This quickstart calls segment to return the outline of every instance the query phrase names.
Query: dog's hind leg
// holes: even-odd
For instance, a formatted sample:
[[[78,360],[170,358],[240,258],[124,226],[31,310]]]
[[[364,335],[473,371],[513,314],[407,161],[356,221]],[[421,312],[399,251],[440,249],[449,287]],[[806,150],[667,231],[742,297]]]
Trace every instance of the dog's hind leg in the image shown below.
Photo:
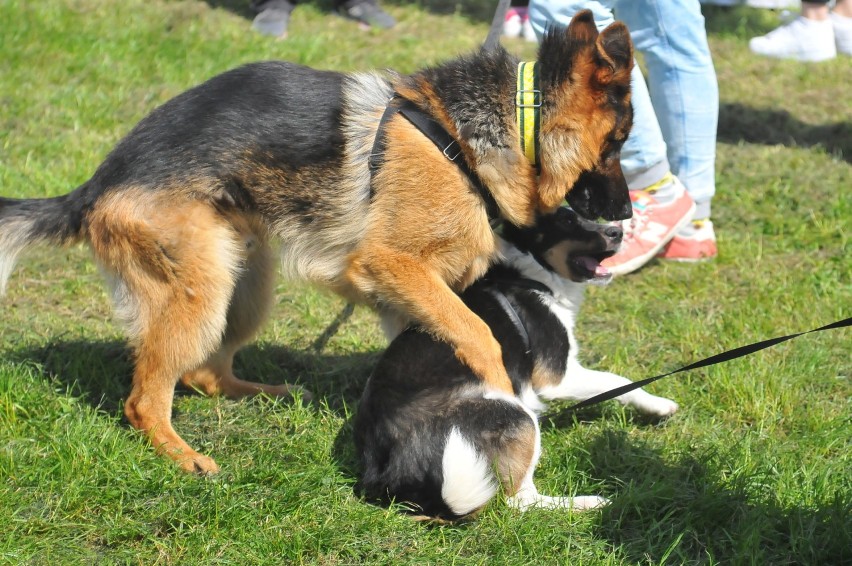
[[[503,455],[503,460],[498,460],[498,469],[500,473],[504,491],[507,495],[507,504],[511,507],[524,511],[535,508],[557,509],[555,508],[571,509],[577,511],[592,509],[606,505],[610,502],[605,498],[596,496],[557,497],[544,495],[539,493],[533,481],[533,475],[537,462],[538,452],[535,458],[525,465],[525,452],[529,451],[528,445],[524,443],[518,447],[507,445]],[[509,463],[509,468],[505,473],[503,461]],[[540,442],[540,438],[536,437],[536,443]]]
[[[541,438],[536,416],[528,409],[511,397],[505,404],[498,401],[487,414],[497,427],[484,437],[494,439],[489,451],[496,465],[496,470],[509,506],[524,511],[533,508],[568,508],[579,511],[599,507],[608,503],[607,499],[596,496],[554,497],[540,494],[535,486],[533,477],[541,452]],[[500,416],[507,413],[514,415],[508,420]],[[496,395],[488,395],[494,398],[500,398]]]
[[[117,316],[126,324],[136,359],[131,392],[125,404],[125,413],[132,426],[145,432],[157,451],[170,457],[186,470],[208,474],[219,469],[214,460],[193,450],[172,428],[171,419],[174,388],[181,375],[201,365],[220,345],[225,332],[228,309],[244,257],[237,231],[209,202],[147,190],[124,189],[105,196],[88,216],[90,241],[94,253],[112,284]]]
[[[184,385],[208,395],[222,395],[234,399],[263,394],[282,397],[297,394],[305,398],[310,396],[300,388],[286,384],[268,385],[239,379],[234,375],[232,367],[235,354],[242,346],[253,338],[265,320],[272,306],[274,290],[275,268],[275,259],[264,230],[258,226],[242,228],[236,223],[245,248],[246,257],[228,308],[226,329],[220,346],[200,367],[185,373],[181,379]]]
[[[526,511],[533,508],[556,509],[570,509],[576,511],[584,511],[602,507],[611,503],[608,499],[598,496],[553,497],[540,494],[531,480],[521,486],[517,493],[506,500],[508,505],[521,511]]]

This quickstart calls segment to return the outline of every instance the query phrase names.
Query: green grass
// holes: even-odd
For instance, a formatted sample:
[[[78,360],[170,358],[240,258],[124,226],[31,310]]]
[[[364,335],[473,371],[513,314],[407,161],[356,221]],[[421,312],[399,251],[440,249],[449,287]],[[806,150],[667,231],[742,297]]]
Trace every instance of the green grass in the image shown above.
[[[747,358],[661,381],[651,390],[678,400],[683,410],[658,427],[611,403],[572,415],[555,405],[542,420],[544,451],[538,477],[545,494],[604,494],[614,502],[607,510],[585,514],[535,511],[521,516],[496,502],[475,523],[444,527],[426,526],[357,499],[350,422],[359,393],[383,344],[372,314],[361,308],[319,352],[312,345],[345,305],[339,298],[281,282],[270,325],[238,358],[239,373],[267,382],[295,381],[314,391],[317,403],[305,406],[263,399],[235,402],[178,391],[174,425],[190,444],[215,457],[223,470],[216,478],[189,477],[153,454],[140,435],[128,427],[120,410],[129,386],[130,360],[96,271],[83,248],[38,251],[20,263],[0,307],[0,563],[242,564],[246,563],[543,564],[838,564],[852,561],[852,463],[850,459],[850,335],[848,329],[803,337]],[[692,266],[657,263],[590,295],[578,331],[586,364],[639,379],[762,338],[813,328],[849,315],[852,304],[852,252],[849,241],[852,212],[852,108],[848,103],[850,58],[814,65],[756,59],[747,52],[746,39],[776,25],[771,12],[712,9],[707,15],[722,97],[715,209],[721,254],[715,262]],[[278,43],[250,34],[245,3],[143,0],[0,0],[0,194],[13,197],[61,195],[87,179],[115,142],[152,108],[215,73],[247,61],[280,58],[328,69],[394,68],[406,72],[474,48],[486,34],[489,3],[399,2],[386,5],[401,23],[394,31],[366,33],[310,3],[294,12],[290,39]],[[510,41],[509,48],[530,54],[529,46]]]

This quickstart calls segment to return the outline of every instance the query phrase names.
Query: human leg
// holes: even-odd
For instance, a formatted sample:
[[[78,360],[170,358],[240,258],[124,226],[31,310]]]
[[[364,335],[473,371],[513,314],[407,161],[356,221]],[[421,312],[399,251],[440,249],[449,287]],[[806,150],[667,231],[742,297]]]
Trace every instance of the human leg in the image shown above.
[[[852,1],[848,0],[838,0],[835,4],[831,12],[830,17],[832,24],[837,52],[846,55],[852,56]]]
[[[718,85],[698,1],[646,0],[641,1],[618,1],[616,8],[618,17],[628,25],[635,45],[645,56],[653,105],[668,148],[668,158],[674,174],[678,176],[697,205],[696,218],[708,218],[710,214],[710,202],[715,192],[715,154],[718,113]]]
[[[621,165],[630,190],[645,188],[659,181],[668,173],[670,168],[666,155],[666,145],[652,105],[647,86],[638,65],[634,65],[631,77],[631,99],[634,111],[633,128],[621,151]],[[575,13],[583,9],[591,10],[598,29],[602,29],[614,22],[612,7],[616,0],[591,1],[587,0],[560,1],[556,0],[531,0],[529,6],[529,16],[533,29],[540,38],[548,28],[555,26],[567,26]]]
[[[677,3],[670,0],[644,0],[640,2],[620,0],[616,5],[616,15],[627,23],[636,46],[645,56],[652,100],[668,150],[668,158],[673,172],[683,184],[696,206],[693,221],[682,226],[660,254],[663,258],[690,261],[711,258],[717,254],[715,235],[710,219],[712,198],[715,193],[715,156],[718,115],[718,85],[698,0]],[[676,197],[661,190],[653,196],[658,200]],[[665,190],[677,189],[675,184]]]
[[[687,225],[693,214],[693,202],[680,181],[673,174],[665,134],[640,69],[637,64],[633,69],[631,85],[634,114],[633,128],[621,151],[621,166],[630,189],[634,217],[623,222],[624,244],[618,253],[603,263],[616,275],[629,273],[639,268],[657,255],[676,233]],[[577,11],[590,8],[599,30],[614,22],[612,7],[619,4],[614,0],[561,2],[557,0],[530,0],[530,21],[539,35],[553,25],[566,26]],[[713,125],[713,144],[715,144],[715,121]]]
[[[257,14],[252,23],[252,28],[264,35],[275,37],[282,39],[286,38],[290,16],[295,4],[287,0],[256,0],[251,3],[252,8]]]
[[[378,28],[389,29],[396,25],[396,20],[381,8],[376,0],[335,0],[336,8],[338,12],[346,17],[356,21],[361,25],[366,28],[374,27]]]

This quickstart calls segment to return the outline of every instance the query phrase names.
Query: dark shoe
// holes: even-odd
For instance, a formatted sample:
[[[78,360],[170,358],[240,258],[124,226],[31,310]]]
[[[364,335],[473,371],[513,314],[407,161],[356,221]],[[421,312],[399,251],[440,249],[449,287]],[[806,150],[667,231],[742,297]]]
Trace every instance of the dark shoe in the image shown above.
[[[288,25],[291,11],[277,8],[269,8],[259,13],[254,19],[252,23],[252,28],[264,35],[275,37],[282,39],[286,38]]]
[[[366,26],[385,29],[389,29],[395,26],[396,22],[394,18],[385,12],[377,5],[370,2],[363,2],[347,8],[342,8],[341,12],[344,16],[354,20]]]

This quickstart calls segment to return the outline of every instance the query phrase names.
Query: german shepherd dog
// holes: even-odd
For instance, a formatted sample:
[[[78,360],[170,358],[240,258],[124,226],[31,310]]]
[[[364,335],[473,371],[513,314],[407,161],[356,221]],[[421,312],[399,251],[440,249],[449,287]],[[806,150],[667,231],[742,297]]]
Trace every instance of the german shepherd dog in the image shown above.
[[[38,241],[58,245],[86,241],[108,281],[118,319],[125,324],[135,361],[131,392],[123,408],[131,426],[146,432],[156,450],[171,457],[187,470],[211,474],[219,469],[214,460],[193,450],[171,427],[173,393],[178,381],[203,392],[237,398],[254,394],[291,395],[288,385],[271,386],[236,379],[231,368],[235,352],[254,336],[271,304],[276,250],[289,277],[312,282],[398,319],[415,320],[454,347],[455,354],[495,390],[512,391],[499,346],[486,324],[469,310],[456,294],[482,275],[499,252],[485,202],[495,200],[500,219],[521,227],[533,224],[537,212],[554,210],[565,197],[587,218],[621,219],[631,214],[627,189],[619,164],[619,152],[632,124],[629,81],[633,59],[628,30],[617,23],[598,34],[589,12],[580,14],[568,28],[548,33],[538,55],[540,94],[540,172],[522,153],[516,119],[517,61],[501,48],[487,49],[410,75],[324,72],[284,62],[251,63],[217,76],[165,103],[141,121],[111,152],[89,180],[67,195],[45,199],[0,199],[0,289],[4,287],[18,253]],[[409,120],[397,113],[384,123],[382,160],[375,171],[369,166],[383,114],[391,99],[404,100],[438,124],[457,143],[463,164],[452,162]]]
[[[383,354],[368,381],[355,417],[354,433],[361,470],[360,489],[367,498],[385,503],[397,501],[422,518],[454,521],[476,513],[494,497],[501,486],[509,505],[524,510],[533,507],[588,509],[607,503],[600,496],[552,497],[539,494],[532,477],[542,449],[536,413],[545,408],[540,399],[586,399],[630,382],[624,377],[582,368],[573,331],[586,283],[607,283],[612,276],[599,262],[615,252],[622,239],[622,229],[583,220],[568,208],[559,208],[555,214],[544,216],[534,228],[506,227],[503,258],[460,296],[466,305],[486,322],[502,347],[503,359],[513,385],[512,396],[485,386],[471,370],[456,359],[450,346],[415,325],[398,335]],[[616,398],[622,403],[660,419],[677,411],[677,404],[639,389]]]

